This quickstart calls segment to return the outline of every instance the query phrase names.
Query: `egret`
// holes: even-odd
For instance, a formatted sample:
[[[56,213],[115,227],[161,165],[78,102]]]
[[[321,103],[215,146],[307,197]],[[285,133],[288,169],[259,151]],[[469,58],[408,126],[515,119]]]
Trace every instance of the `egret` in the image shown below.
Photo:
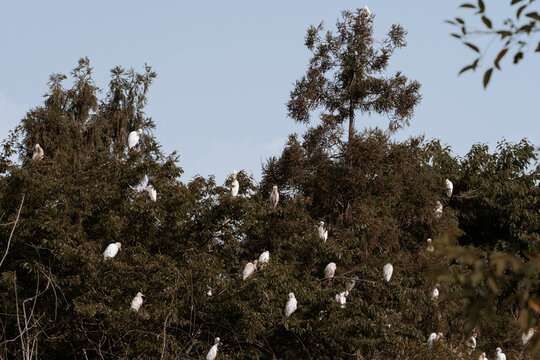
[[[429,337],[428,336],[427,344],[430,349],[432,347],[434,342],[437,341],[443,337],[443,334],[439,332],[440,333],[431,333]]]
[[[338,294],[336,294],[335,299],[338,304],[340,304],[341,308],[345,308],[346,300],[346,296],[348,296],[350,292],[346,291]]]
[[[389,264],[384,265],[383,269],[383,273],[384,279],[385,281],[389,282],[392,276],[393,271],[393,267],[392,264],[388,263]]]
[[[497,347],[496,350],[496,360],[506,360],[506,356],[503,352],[502,354],[502,349],[499,347]]]
[[[260,268],[264,267],[269,261],[270,257],[270,255],[269,251],[265,251],[259,255],[258,264]]]
[[[212,288],[208,285],[207,286],[207,290],[206,295],[209,297],[211,297],[213,294]]]
[[[236,197],[238,195],[239,189],[239,183],[237,179],[237,170],[233,171],[233,181],[231,187],[231,195],[232,197]]]
[[[37,161],[42,160],[44,155],[44,151],[43,150],[39,144],[36,144],[34,147],[35,150],[34,151],[32,158],[33,161]]]
[[[446,195],[449,197],[451,197],[453,192],[453,184],[449,179],[445,179],[445,187]]]
[[[484,351],[478,358],[478,360],[488,360],[488,357],[487,359],[486,354]]]
[[[148,198],[149,199],[155,202],[157,199],[157,192],[152,185],[148,185],[148,186],[140,188],[139,192],[144,193],[145,193]]]
[[[355,287],[356,283],[356,280],[357,282],[358,278],[353,278],[353,279],[348,282],[347,282],[346,286],[346,290],[350,292]]]
[[[248,277],[252,275],[256,269],[258,260],[254,260],[253,262],[248,262],[245,266],[243,272],[243,280],[245,281]]]
[[[128,138],[128,145],[129,149],[130,149],[136,146],[139,141],[140,137],[142,134],[142,129],[137,129],[139,130],[130,132]]]
[[[270,202],[272,206],[274,209],[276,208],[279,201],[279,194],[277,185],[274,185],[272,191],[270,195]]]
[[[206,360],[215,360],[217,356],[218,349],[218,345],[220,345],[220,338],[218,337],[216,337],[214,341],[214,344],[210,349],[206,357]]]
[[[294,294],[292,292],[288,294],[288,300],[285,307],[285,316],[289,317],[292,314],[296,311],[297,307],[297,301]]]
[[[364,10],[364,14],[369,18],[371,15],[371,13],[368,7],[366,5],[363,10]]]
[[[131,309],[135,311],[136,313],[139,310],[143,302],[142,296],[143,297],[144,295],[140,292],[138,292],[136,296],[133,299],[131,303]]]
[[[336,268],[337,267],[335,263],[334,262],[330,262],[326,267],[324,271],[325,279],[330,279],[334,277]]]
[[[529,328],[527,332],[523,332],[522,335],[522,344],[525,345],[526,345],[533,336],[536,331],[534,328]]]
[[[435,216],[436,218],[440,218],[442,216],[443,210],[443,206],[441,202],[439,201],[437,201],[436,204],[436,206],[434,210]]]
[[[319,238],[325,242],[327,242],[326,241],[328,237],[328,230],[325,230],[324,227],[324,221],[320,221],[318,228],[318,234]]]
[[[434,246],[432,244],[432,239],[430,238],[428,238],[427,241],[426,251],[429,252],[433,252],[434,250]]]
[[[438,296],[439,296],[439,292],[438,288],[439,284],[436,284],[432,292],[431,297],[433,300],[437,300]]]
[[[103,254],[104,260],[108,259],[109,258],[113,258],[117,255],[118,251],[121,251],[121,243],[119,242],[115,242],[117,243],[112,243],[107,246]]]
[[[476,334],[474,334],[467,340],[466,345],[469,349],[469,356],[475,350],[477,343],[476,338]]]

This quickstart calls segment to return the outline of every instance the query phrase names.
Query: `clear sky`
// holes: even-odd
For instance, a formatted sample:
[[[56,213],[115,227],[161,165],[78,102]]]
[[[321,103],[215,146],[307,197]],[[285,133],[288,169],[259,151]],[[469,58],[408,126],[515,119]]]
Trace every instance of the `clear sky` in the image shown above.
[[[245,170],[260,180],[262,163],[270,156],[279,155],[288,135],[293,132],[303,133],[305,126],[295,124],[287,117],[285,104],[294,83],[305,71],[309,53],[303,45],[306,27],[323,21],[332,29],[342,10],[366,6],[356,1],[267,1],[255,0],[235,1],[14,1],[0,0],[0,137],[4,138],[29,108],[42,104],[49,73],[70,73],[79,57],[88,56],[94,68],[95,79],[99,87],[106,89],[110,69],[117,65],[141,70],[146,62],[159,74],[151,89],[146,113],[158,123],[155,134],[167,154],[177,149],[185,173],[182,179],[187,181],[197,174],[205,176],[213,174],[220,183],[234,170]],[[367,3],[375,17],[375,32],[380,39],[393,23],[399,23],[408,30],[408,47],[398,51],[391,61],[392,71],[400,70],[422,84],[422,100],[409,127],[396,135],[401,139],[411,135],[425,134],[429,138],[437,137],[452,147],[457,154],[464,154],[473,143],[484,142],[493,145],[503,137],[513,142],[527,136],[535,145],[540,145],[539,99],[540,55],[529,54],[519,66],[512,66],[510,57],[502,62],[503,71],[494,73],[488,91],[481,89],[481,74],[470,73],[457,77],[457,71],[473,59],[474,53],[449,36],[452,27],[443,23],[443,19],[464,14],[457,1],[423,1],[379,0]],[[500,18],[510,1],[487,0],[488,14]]]

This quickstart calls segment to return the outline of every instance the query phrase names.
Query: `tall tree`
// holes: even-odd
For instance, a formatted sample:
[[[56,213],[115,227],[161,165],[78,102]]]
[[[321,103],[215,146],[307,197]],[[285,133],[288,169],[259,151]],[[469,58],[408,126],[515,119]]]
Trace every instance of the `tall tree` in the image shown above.
[[[312,26],[308,29],[304,44],[312,53],[307,72],[295,85],[287,105],[289,116],[298,122],[309,123],[311,112],[318,109],[322,111],[322,117],[326,119],[331,118],[334,123],[341,124],[348,121],[348,136],[350,141],[355,131],[355,120],[357,113],[366,114],[373,112],[385,115],[389,118],[389,129],[393,131],[407,125],[420,98],[419,92],[420,84],[415,81],[409,81],[400,71],[389,77],[384,76],[390,58],[396,49],[406,46],[405,38],[406,32],[400,25],[393,25],[384,40],[379,43],[373,37],[373,16],[361,8],[354,12],[342,11],[342,19],[336,22],[336,32],[326,31],[322,23],[316,27]]]

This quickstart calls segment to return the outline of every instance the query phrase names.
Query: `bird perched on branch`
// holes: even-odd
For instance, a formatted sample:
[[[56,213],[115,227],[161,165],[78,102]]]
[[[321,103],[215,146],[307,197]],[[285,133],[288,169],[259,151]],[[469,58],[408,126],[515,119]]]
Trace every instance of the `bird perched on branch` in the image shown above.
[[[34,148],[34,152],[32,158],[33,161],[37,161],[42,160],[44,156],[44,152],[40,145],[39,144],[35,144]]]
[[[389,282],[392,276],[393,271],[393,267],[392,264],[388,263],[389,264],[384,265],[383,270],[383,276],[385,281]]]
[[[237,179],[237,170],[233,171],[233,181],[231,187],[231,195],[232,197],[236,197],[238,195],[239,189],[239,183]]]
[[[144,297],[144,295],[140,292],[138,292],[136,296],[133,299],[131,303],[131,309],[135,311],[137,313],[143,303],[143,301],[142,297]]]
[[[256,260],[252,261],[254,262],[248,262],[245,266],[243,272],[243,279],[244,281],[255,272],[257,265],[258,261]]]
[[[346,291],[338,294],[336,294],[335,298],[337,303],[340,304],[341,308],[345,308],[346,300],[346,296],[350,295],[348,291]]]
[[[434,250],[434,246],[432,244],[432,239],[430,238],[428,238],[427,241],[426,251],[429,252],[433,252]]]
[[[104,260],[106,260],[110,258],[114,258],[121,249],[121,243],[119,242],[115,242],[117,243],[112,243],[107,246],[103,254]]]
[[[217,356],[218,348],[219,345],[221,345],[219,336],[218,338],[217,336],[214,341],[214,345],[210,348],[209,352],[207,353],[206,360],[215,360]]]
[[[258,264],[259,268],[263,268],[266,264],[268,264],[270,258],[270,254],[269,251],[265,251],[259,255]]]
[[[525,345],[529,342],[529,341],[534,335],[536,331],[534,328],[529,328],[527,332],[523,332],[522,335],[522,344]]]
[[[449,197],[451,197],[453,192],[453,184],[449,179],[445,179],[445,187],[446,195]]]
[[[139,190],[140,193],[144,193],[148,199],[154,202],[157,200],[157,192],[154,188],[153,185],[148,185],[145,187],[141,187]]]
[[[139,141],[140,137],[142,134],[142,129],[137,129],[139,130],[130,132],[128,138],[128,148],[131,149],[136,146]]]
[[[277,185],[274,185],[272,191],[270,195],[270,202],[272,206],[274,209],[276,208],[279,201],[279,194]]]
[[[296,311],[297,307],[297,301],[294,294],[292,292],[288,294],[288,300],[285,307],[285,316],[289,317],[293,313]]]
[[[323,240],[323,242],[326,242],[328,237],[328,230],[325,230],[324,225],[324,221],[320,221],[318,228],[318,235],[321,240]]]
[[[330,262],[326,267],[324,271],[325,279],[330,279],[334,277],[336,268],[337,268],[336,264],[334,262]]]
[[[442,216],[443,212],[443,206],[441,202],[439,201],[437,201],[436,204],[436,206],[434,210],[435,216],[436,218],[440,218]]]
[[[497,347],[496,350],[496,360],[506,360],[506,355],[503,353],[501,348],[499,347]]]

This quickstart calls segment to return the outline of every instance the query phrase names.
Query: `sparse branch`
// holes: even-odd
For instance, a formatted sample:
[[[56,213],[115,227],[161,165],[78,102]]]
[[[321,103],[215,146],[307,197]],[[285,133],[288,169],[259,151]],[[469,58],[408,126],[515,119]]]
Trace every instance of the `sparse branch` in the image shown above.
[[[4,255],[0,261],[0,268],[8,254],[10,245],[15,229],[16,228],[24,201],[25,197],[25,194],[23,194],[21,202],[18,210],[17,215],[10,234],[7,245],[6,250]]]

